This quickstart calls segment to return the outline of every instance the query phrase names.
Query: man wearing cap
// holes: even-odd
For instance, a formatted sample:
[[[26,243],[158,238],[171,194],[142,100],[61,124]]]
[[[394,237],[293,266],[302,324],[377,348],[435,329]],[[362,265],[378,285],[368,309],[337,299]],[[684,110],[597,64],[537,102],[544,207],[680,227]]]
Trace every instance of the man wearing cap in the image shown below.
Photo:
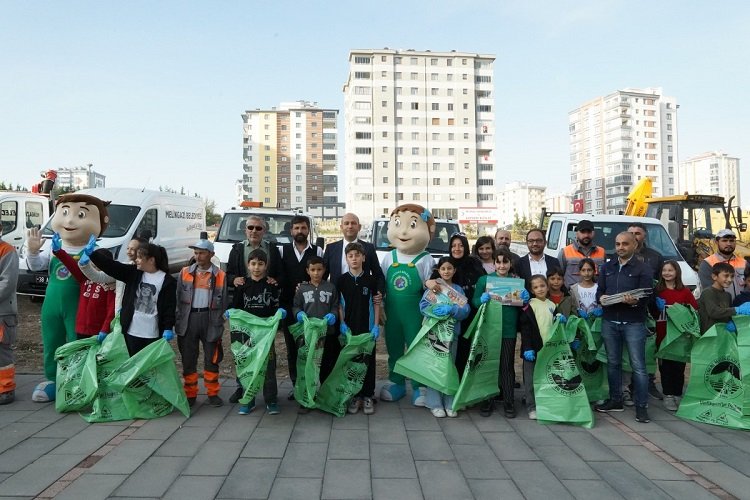
[[[593,260],[597,267],[597,273],[600,266],[604,263],[606,254],[604,248],[598,246],[593,243],[595,234],[593,223],[589,220],[585,219],[578,222],[576,229],[576,240],[562,249],[558,258],[564,272],[564,285],[569,289],[574,284],[579,282],[579,267],[580,261],[584,258],[589,258]]]
[[[745,268],[749,265],[742,257],[735,255],[736,243],[736,236],[731,229],[722,229],[715,236],[717,251],[713,254],[702,261],[699,267],[699,277],[701,285],[704,289],[712,287],[711,270],[714,265],[721,262],[725,262],[731,265],[735,271],[735,277],[731,285],[724,290],[731,295],[732,301],[743,289]]]
[[[203,345],[204,359],[204,383],[207,392],[209,405],[217,407],[224,403],[219,395],[219,364],[224,356],[221,342],[224,326],[223,314],[226,308],[226,274],[210,261],[214,254],[213,243],[206,239],[202,239],[190,247],[194,252],[195,263],[182,269],[179,277],[177,291],[178,300],[175,329],[178,336],[178,345],[182,360],[184,384],[184,388],[188,402],[191,406],[195,403],[198,391],[197,363],[199,351],[199,342]]]

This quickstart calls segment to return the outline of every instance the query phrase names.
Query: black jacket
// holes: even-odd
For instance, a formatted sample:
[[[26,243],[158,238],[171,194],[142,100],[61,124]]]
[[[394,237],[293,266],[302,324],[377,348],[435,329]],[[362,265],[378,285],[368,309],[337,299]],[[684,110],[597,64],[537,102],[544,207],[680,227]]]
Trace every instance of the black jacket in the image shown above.
[[[237,277],[248,277],[247,262],[244,262],[244,249],[245,241],[234,243],[230,252],[226,270],[228,287],[234,287],[234,279]],[[280,283],[282,280],[282,274],[281,255],[275,243],[268,242],[270,255],[268,257],[267,275]]]
[[[342,254],[345,248],[343,239],[326,246],[323,257],[326,268],[324,279],[330,278],[331,283],[336,284],[342,275],[341,268]],[[365,260],[363,264],[363,270],[366,275],[372,275],[376,280],[376,290],[382,293],[385,291],[385,278],[374,245],[358,239],[357,242],[363,245],[365,252]]]
[[[530,291],[530,286],[531,272],[529,258],[529,253],[518,259],[518,261],[514,262],[514,271],[518,277],[525,280],[525,288]],[[560,263],[558,259],[545,254],[544,259],[548,270],[561,267]]]
[[[518,325],[521,336],[521,345],[520,356],[523,360],[523,354],[525,351],[532,350],[537,353],[543,348],[543,342],[533,309],[528,303],[521,308],[519,312]]]
[[[634,255],[624,266],[620,267],[618,258],[614,257],[604,263],[599,270],[597,294],[597,302],[601,303],[601,296],[606,295],[612,295],[640,288],[652,288],[653,283],[651,267]],[[651,298],[647,297],[641,299],[633,306],[623,303],[615,304],[603,307],[603,319],[613,321],[641,323],[646,321],[647,313],[647,305]]]

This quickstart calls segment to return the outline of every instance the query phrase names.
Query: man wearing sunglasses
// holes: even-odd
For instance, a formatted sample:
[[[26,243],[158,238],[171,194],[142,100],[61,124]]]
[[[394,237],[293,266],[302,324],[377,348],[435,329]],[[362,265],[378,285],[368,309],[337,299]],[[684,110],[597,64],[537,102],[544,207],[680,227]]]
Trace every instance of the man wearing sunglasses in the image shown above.
[[[245,222],[245,231],[246,239],[233,245],[229,255],[226,273],[229,285],[234,287],[243,285],[247,274],[247,263],[249,255],[253,250],[260,249],[264,251],[268,258],[268,277],[277,282],[281,281],[282,270],[280,253],[276,245],[264,239],[266,232],[266,223],[260,216],[252,215]]]

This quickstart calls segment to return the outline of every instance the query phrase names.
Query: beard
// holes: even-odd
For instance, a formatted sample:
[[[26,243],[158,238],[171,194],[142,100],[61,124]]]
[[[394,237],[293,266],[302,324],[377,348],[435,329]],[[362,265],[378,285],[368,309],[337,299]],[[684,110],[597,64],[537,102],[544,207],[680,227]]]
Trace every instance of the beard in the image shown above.
[[[306,234],[301,233],[297,233],[299,234],[294,235],[294,241],[297,243],[301,244],[306,243],[308,238]]]
[[[592,238],[590,237],[585,237],[578,240],[581,245],[586,246],[590,246],[592,242]]]

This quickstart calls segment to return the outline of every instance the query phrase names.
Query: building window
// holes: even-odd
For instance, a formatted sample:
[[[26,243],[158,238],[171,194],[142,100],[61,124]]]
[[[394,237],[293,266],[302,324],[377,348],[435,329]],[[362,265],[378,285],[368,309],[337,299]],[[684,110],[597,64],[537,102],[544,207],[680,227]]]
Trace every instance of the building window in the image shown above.
[[[362,56],[355,56],[355,64],[369,64],[370,62],[370,57]]]
[[[410,106],[412,110],[418,110],[419,108],[419,104],[416,102],[412,102]]]
[[[439,103],[432,103],[431,105],[431,109],[434,111],[439,111]]]

